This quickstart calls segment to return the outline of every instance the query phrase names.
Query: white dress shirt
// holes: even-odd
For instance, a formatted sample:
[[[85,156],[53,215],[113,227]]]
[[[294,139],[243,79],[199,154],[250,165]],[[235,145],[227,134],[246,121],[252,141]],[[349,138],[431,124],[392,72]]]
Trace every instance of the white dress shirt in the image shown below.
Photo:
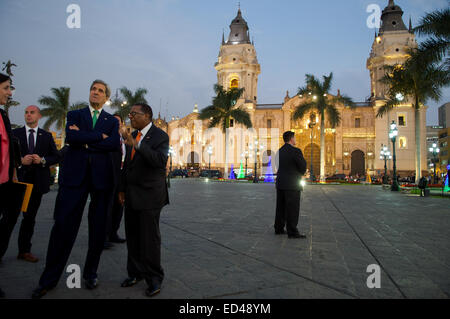
[[[137,147],[135,148],[139,148],[141,143],[141,142],[145,136],[148,132],[152,125],[152,123],[151,121],[148,125],[141,130],[140,129],[141,135],[142,133],[141,139],[138,143]]]
[[[92,119],[94,116],[94,111],[97,109],[94,109],[90,104],[89,107]],[[102,111],[103,107],[102,106],[99,110],[98,108],[98,112],[97,119],[99,119],[100,114]]]

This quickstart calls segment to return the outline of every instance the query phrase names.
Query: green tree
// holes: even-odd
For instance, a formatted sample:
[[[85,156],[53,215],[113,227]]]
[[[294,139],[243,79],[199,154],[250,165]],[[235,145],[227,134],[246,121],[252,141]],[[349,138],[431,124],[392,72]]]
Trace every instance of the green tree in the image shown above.
[[[450,46],[450,8],[447,7],[446,9],[434,11],[425,15],[420,21],[418,26],[413,30],[421,36],[429,36],[429,38],[420,44],[418,54],[419,59],[427,61],[431,63],[440,62],[447,56],[444,64],[448,73],[450,69],[450,60],[448,57]]]
[[[377,117],[382,117],[395,107],[408,101],[410,101],[414,109],[415,119],[415,134],[416,154],[415,158],[416,168],[416,183],[421,177],[421,140],[420,109],[423,107],[427,100],[431,99],[437,102],[440,100],[442,93],[442,88],[449,85],[449,75],[444,66],[433,63],[426,57],[422,59],[421,52],[414,50],[409,51],[410,56],[403,65],[399,65],[385,66],[386,74],[380,81],[388,86],[387,97],[386,104],[380,107],[377,112]]]
[[[111,107],[116,110],[120,114],[123,119],[127,118],[132,106],[136,104],[143,103],[148,104],[147,99],[146,101],[145,96],[148,92],[148,90],[144,88],[138,88],[134,93],[126,87],[120,88],[121,97],[120,98],[117,92],[115,96],[111,102]]]
[[[41,115],[47,118],[44,124],[44,129],[48,130],[54,123],[57,129],[61,131],[62,145],[64,145],[65,141],[65,130],[67,113],[70,111],[84,108],[88,107],[88,103],[84,102],[78,102],[74,104],[70,104],[69,100],[70,96],[70,88],[66,87],[62,87],[58,88],[52,88],[51,91],[53,94],[53,96],[41,96],[38,101],[41,104],[47,106],[47,108],[41,110]]]
[[[249,113],[241,107],[235,107],[236,103],[243,93],[245,88],[233,88],[227,91],[221,85],[215,84],[214,89],[216,96],[214,97],[211,105],[201,110],[199,114],[199,119],[204,120],[209,120],[209,128],[220,126],[221,127],[225,138],[225,157],[227,160],[228,151],[227,134],[227,130],[230,126],[230,120],[234,119],[235,122],[243,125],[248,128],[252,128],[252,124]],[[228,176],[228,166],[226,162],[225,169],[225,176]]]
[[[338,104],[342,104],[353,108],[355,105],[351,98],[345,95],[331,96],[329,93],[332,85],[333,73],[330,73],[329,76],[323,76],[323,80],[322,82],[313,75],[309,74],[306,74],[306,86],[298,88],[298,95],[304,98],[304,101],[297,106],[292,115],[292,119],[295,120],[303,119],[306,115],[312,112],[318,113],[320,118],[320,180],[323,181],[325,177],[325,118],[333,128],[339,125],[341,121],[341,117],[336,105]]]

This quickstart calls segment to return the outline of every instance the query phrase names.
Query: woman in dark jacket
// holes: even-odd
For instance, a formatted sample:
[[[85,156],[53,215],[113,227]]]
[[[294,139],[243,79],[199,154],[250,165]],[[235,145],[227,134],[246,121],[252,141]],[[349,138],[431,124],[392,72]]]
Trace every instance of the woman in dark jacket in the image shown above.
[[[0,108],[0,218],[0,242],[2,242],[2,236],[7,235],[2,230],[2,226],[12,215],[17,213],[8,207],[11,190],[12,182],[17,180],[16,169],[20,159],[20,155],[18,152],[18,141],[12,136],[10,122],[8,116],[4,110]],[[0,105],[5,105],[10,97],[12,96],[10,77],[0,73]],[[0,298],[4,297],[4,292],[0,289]]]

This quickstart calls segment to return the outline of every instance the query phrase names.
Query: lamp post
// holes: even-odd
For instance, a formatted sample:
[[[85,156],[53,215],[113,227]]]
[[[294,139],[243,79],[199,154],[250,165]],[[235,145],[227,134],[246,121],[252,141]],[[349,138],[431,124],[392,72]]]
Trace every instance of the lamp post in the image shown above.
[[[393,144],[393,182],[391,187],[391,191],[399,191],[399,187],[397,179],[396,162],[396,157],[395,146],[396,138],[398,135],[398,130],[395,121],[392,121],[392,122],[390,126],[389,137],[391,140]]]
[[[172,167],[172,158],[174,154],[174,150],[172,146],[170,146],[169,149],[168,154],[170,158],[170,164],[168,178],[168,187],[170,188],[171,185],[170,184],[171,175]]]
[[[263,150],[263,145],[259,145],[258,147],[258,141],[256,138],[254,143],[255,145],[255,161],[254,176],[253,183],[258,183],[259,181],[257,175],[257,171],[258,153],[259,149]]]
[[[310,180],[312,183],[315,179],[313,169],[313,135],[314,137],[313,130],[314,128],[317,123],[316,122],[316,114],[311,112],[310,119],[308,126],[311,130],[311,152],[310,171]]]
[[[247,173],[248,171],[247,166],[247,162],[249,157],[249,153],[248,150],[245,150],[241,155],[242,158],[245,158],[245,178],[247,177]]]
[[[438,160],[437,159],[437,155],[439,154],[440,150],[435,143],[433,143],[431,148],[429,148],[429,151],[433,154],[434,178],[434,182],[432,183],[436,184],[437,182],[436,176],[437,178],[436,171],[436,166]]]
[[[387,160],[390,159],[388,160],[392,159],[392,157],[389,150],[388,151],[388,147],[382,144],[380,154],[380,159],[383,160],[384,160],[384,166],[385,172],[384,174],[382,183],[385,184],[387,184]]]
[[[208,177],[211,178],[211,159],[212,151],[212,147],[213,146],[209,145],[207,151],[209,155],[209,166]]]

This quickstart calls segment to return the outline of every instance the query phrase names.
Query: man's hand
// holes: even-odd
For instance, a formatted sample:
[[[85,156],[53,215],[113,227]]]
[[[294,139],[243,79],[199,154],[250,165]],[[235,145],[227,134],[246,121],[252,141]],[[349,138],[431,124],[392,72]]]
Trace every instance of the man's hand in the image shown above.
[[[40,157],[38,156],[40,155],[34,154],[32,155],[30,156],[32,156],[32,160],[33,164],[41,164],[42,158]]]
[[[109,136],[103,133],[102,134],[103,139],[107,139]]]
[[[22,156],[21,161],[22,165],[31,165],[33,162],[33,155],[27,155],[23,157]]]
[[[125,202],[125,193],[123,192],[119,192],[118,195],[118,199],[120,204],[123,206]]]
[[[131,133],[129,133],[126,127],[123,127],[120,131],[121,134],[125,144],[132,147],[135,147],[137,144],[136,140],[133,137]]]
[[[81,130],[77,127],[78,126],[74,124],[74,125],[69,126],[70,131],[71,130],[75,130],[77,131]]]

